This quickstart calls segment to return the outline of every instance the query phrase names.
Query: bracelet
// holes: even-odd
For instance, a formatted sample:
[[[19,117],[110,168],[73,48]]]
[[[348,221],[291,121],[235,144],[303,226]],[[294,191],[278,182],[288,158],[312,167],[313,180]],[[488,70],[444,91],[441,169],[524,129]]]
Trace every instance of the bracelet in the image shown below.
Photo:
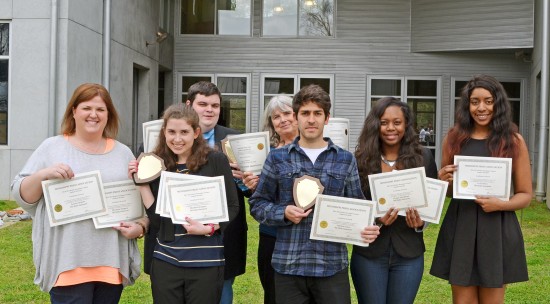
[[[145,233],[147,233],[147,230],[144,224],[140,222],[138,222],[136,221],[135,223],[140,226],[142,227],[142,233],[136,238],[139,239],[143,238]]]
[[[215,232],[215,228],[214,224],[210,223],[206,225],[209,226],[211,229],[210,233],[204,236],[211,237]]]

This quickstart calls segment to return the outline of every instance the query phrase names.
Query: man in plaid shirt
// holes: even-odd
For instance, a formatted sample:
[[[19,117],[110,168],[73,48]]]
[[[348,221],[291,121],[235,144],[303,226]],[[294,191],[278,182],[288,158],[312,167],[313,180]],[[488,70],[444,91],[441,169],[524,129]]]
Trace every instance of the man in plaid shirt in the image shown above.
[[[305,211],[295,205],[293,195],[294,179],[307,175],[318,178],[324,187],[324,194],[329,195],[364,199],[359,179],[356,161],[352,154],[335,145],[329,138],[323,138],[323,130],[328,121],[331,104],[330,97],[322,88],[316,85],[310,85],[303,88],[294,96],[293,109],[298,121],[299,135],[292,144],[271,151],[266,160],[256,190],[249,201],[252,215],[256,220],[267,225],[278,226],[277,238],[271,264],[275,271],[275,281],[276,303],[286,303],[350,303],[350,287],[348,275],[348,256],[345,244],[309,239],[313,217],[310,209]],[[370,225],[360,232],[364,241],[368,243],[374,241],[379,233],[378,225]]]

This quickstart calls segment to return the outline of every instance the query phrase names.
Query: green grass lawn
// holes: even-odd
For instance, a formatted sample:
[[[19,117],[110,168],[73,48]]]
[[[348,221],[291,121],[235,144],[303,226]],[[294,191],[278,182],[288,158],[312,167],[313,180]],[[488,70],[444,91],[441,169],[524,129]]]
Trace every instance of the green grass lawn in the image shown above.
[[[532,202],[531,206],[517,213],[522,223],[522,230],[524,234],[530,278],[528,282],[512,284],[508,286],[506,296],[506,303],[547,303],[549,298],[547,290],[550,290],[550,236],[550,213],[545,204]],[[49,303],[49,295],[42,292],[33,284],[34,268],[32,263],[31,220],[0,229],[0,303]],[[248,217],[249,230],[248,235],[248,255],[247,272],[236,279],[234,287],[235,297],[234,303],[262,303],[263,296],[262,290],[257,273],[256,260],[258,236],[258,225],[252,218]],[[451,303],[451,296],[450,287],[446,281],[433,277],[428,273],[432,258],[439,225],[430,225],[425,233],[426,248],[424,276],[415,303]],[[152,303],[149,280],[148,276],[143,274],[134,285],[126,288],[122,296],[121,303]],[[15,207],[12,202],[5,203],[0,200],[0,211]],[[353,302],[356,303],[354,291],[352,291]]]

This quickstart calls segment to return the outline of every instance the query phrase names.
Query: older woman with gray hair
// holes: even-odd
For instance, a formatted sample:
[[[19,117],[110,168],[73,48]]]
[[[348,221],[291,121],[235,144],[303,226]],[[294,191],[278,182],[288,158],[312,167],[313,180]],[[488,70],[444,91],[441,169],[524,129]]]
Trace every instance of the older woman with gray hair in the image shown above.
[[[281,95],[272,97],[265,109],[263,117],[263,131],[269,131],[271,148],[279,148],[292,142],[298,135],[298,128],[295,114],[292,108],[292,97]],[[272,256],[276,240],[277,228],[273,226],[268,226],[264,224],[260,224],[259,232],[258,261],[258,270],[261,283],[264,290],[264,304],[275,303],[275,295],[274,270],[271,265]],[[243,172],[243,181],[250,190],[254,191],[259,180],[259,176],[254,175],[250,172]]]

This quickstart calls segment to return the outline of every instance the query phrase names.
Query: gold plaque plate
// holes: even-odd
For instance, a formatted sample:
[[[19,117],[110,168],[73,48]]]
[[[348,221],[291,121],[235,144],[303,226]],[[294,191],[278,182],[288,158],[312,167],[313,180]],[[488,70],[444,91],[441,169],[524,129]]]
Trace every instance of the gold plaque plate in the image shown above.
[[[306,175],[301,177],[294,180],[293,193],[294,201],[296,206],[306,210],[312,207],[315,203],[317,195],[323,193],[324,187],[318,178],[313,177]]]
[[[133,179],[135,184],[138,185],[146,184],[151,182],[160,176],[162,171],[166,170],[165,164],[163,159],[156,155],[152,153],[141,153],[137,160],[138,160],[138,172],[133,174]]]

